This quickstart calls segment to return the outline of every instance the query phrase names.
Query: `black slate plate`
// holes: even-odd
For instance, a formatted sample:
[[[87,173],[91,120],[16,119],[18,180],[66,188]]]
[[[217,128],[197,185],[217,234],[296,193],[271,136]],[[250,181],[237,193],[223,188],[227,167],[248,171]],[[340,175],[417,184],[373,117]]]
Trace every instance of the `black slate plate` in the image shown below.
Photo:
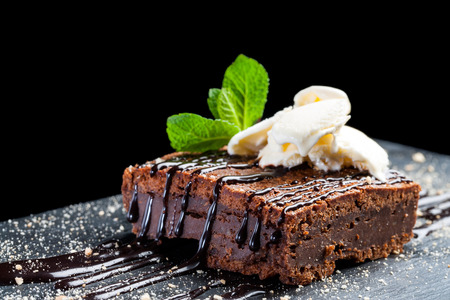
[[[199,299],[213,298],[236,289],[237,282],[245,282],[254,286],[251,290],[259,294],[250,299],[344,299],[425,299],[450,299],[450,217],[446,217],[450,210],[449,194],[450,190],[450,156],[443,155],[384,141],[378,141],[389,153],[392,168],[399,170],[420,183],[422,187],[432,197],[419,201],[419,216],[415,231],[417,237],[405,246],[404,253],[375,261],[354,265],[341,265],[332,276],[306,286],[284,286],[274,280],[260,281],[254,278],[228,272],[212,270],[205,270],[119,295],[116,299],[139,299],[147,294],[153,299],[162,299],[189,291],[219,280],[225,280],[225,284],[205,292]],[[131,227],[125,219],[120,195],[69,206],[39,214],[0,223],[0,262],[51,256],[76,251],[82,251],[87,247],[91,247],[108,238],[127,233]],[[81,298],[86,292],[96,288],[92,286],[65,291],[57,290],[50,284],[23,284],[19,286],[0,286],[0,299],[54,299],[59,295],[66,295],[74,299]],[[138,276],[139,270],[112,278],[105,281],[111,283],[130,276]]]

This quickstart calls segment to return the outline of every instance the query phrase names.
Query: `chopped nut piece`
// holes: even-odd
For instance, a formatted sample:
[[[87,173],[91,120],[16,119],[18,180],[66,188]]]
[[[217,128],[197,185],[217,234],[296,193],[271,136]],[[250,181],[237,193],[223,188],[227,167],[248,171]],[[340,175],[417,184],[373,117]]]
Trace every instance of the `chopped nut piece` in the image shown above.
[[[412,155],[413,162],[414,161],[420,163],[424,163],[426,160],[426,158],[423,153],[419,152],[417,152]]]
[[[16,266],[15,264],[15,269],[20,271],[21,269],[22,271],[22,265],[18,264]]]
[[[19,285],[23,284],[24,281],[22,277],[15,277],[15,281],[17,285]]]
[[[409,164],[405,165],[404,169],[406,170],[404,171],[413,171],[415,168],[414,164]]]
[[[140,300],[150,300],[151,299],[149,294],[148,293],[144,293],[144,294],[140,296]]]
[[[87,247],[85,250],[85,255],[88,257],[92,255],[93,251],[91,248]]]

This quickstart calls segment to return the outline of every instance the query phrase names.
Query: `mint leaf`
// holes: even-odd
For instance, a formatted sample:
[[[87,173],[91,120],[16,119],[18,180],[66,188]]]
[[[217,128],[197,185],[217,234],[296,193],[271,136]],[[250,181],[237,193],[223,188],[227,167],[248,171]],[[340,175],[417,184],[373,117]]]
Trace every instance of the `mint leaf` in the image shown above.
[[[217,109],[220,119],[226,120],[234,124],[240,128],[240,130],[244,130],[244,123],[242,122],[244,118],[242,109],[240,109],[240,104],[239,100],[236,96],[230,89],[226,88],[222,88],[217,98]]]
[[[269,81],[268,75],[264,67],[255,60],[241,54],[236,59],[227,69],[225,73],[222,85],[222,93],[223,97],[219,97],[217,103],[217,107],[220,118],[231,122],[235,124],[242,130],[254,125],[256,121],[262,117],[267,98]],[[233,96],[229,96],[224,89],[228,89]]]
[[[208,119],[196,114],[188,113],[183,113],[170,116],[167,120],[167,133],[172,147],[177,151],[203,152],[209,150],[216,150],[228,143],[232,136],[239,132],[239,128],[225,120],[216,120]]]
[[[211,88],[209,91],[207,100],[208,106],[211,112],[215,119],[220,119],[217,108],[217,100],[221,90],[216,88]]]

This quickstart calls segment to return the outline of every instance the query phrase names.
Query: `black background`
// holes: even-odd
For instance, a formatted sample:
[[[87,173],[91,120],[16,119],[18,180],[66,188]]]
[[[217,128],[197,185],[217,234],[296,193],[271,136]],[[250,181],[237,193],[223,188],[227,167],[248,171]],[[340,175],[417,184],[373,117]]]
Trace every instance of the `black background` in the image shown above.
[[[347,124],[363,131],[370,136],[450,155],[446,139],[448,135],[448,62],[446,41],[418,28],[401,27],[384,31],[354,27],[350,30],[328,29],[322,32],[312,31],[307,27],[294,27],[288,32],[281,28],[274,32],[258,35],[257,27],[249,27],[238,39],[233,31],[202,32],[209,26],[208,21],[197,27],[178,26],[172,30],[162,30],[163,24],[141,24],[139,30],[133,26],[104,23],[81,27],[82,20],[71,25],[41,21],[29,25],[4,46],[9,54],[4,58],[8,66],[7,92],[3,102],[4,154],[3,185],[5,193],[1,220],[23,216],[74,203],[93,200],[120,193],[122,172],[127,166],[141,163],[172,151],[165,130],[167,116],[182,112],[192,112],[211,118],[206,102],[209,88],[220,87],[225,70],[241,52],[259,61],[267,70],[270,80],[269,92],[264,118],[293,103],[293,97],[298,91],[311,85],[328,85],[342,89],[347,93],[352,104],[351,120]]]

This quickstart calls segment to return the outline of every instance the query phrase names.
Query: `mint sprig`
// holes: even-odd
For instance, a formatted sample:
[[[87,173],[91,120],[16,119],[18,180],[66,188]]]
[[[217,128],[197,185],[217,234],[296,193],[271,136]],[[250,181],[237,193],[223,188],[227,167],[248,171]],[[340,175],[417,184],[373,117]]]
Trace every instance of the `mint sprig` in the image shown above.
[[[253,125],[256,121],[262,117],[267,98],[269,81],[268,75],[263,66],[253,59],[241,54],[236,59],[227,69],[224,76],[221,89],[213,88],[209,90],[207,102],[214,119],[205,118],[196,114],[188,113],[184,113],[172,116],[167,119],[167,133],[172,146],[175,150],[180,151],[200,152],[218,149],[229,142],[232,136],[241,131]]]

